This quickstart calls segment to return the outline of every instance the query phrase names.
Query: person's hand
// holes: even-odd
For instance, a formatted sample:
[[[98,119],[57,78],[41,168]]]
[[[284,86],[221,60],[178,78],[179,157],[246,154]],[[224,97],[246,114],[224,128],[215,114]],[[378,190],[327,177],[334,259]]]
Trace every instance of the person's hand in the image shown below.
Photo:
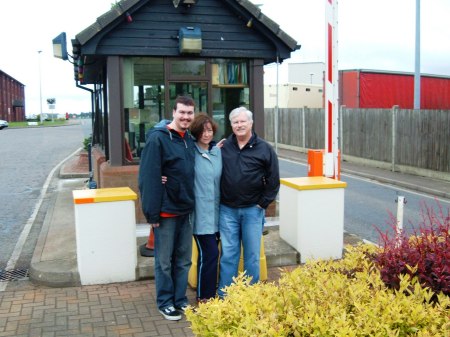
[[[226,140],[226,138],[224,138],[220,140],[216,145],[218,148],[222,148],[224,144],[224,143]]]
[[[162,184],[165,184],[167,181],[167,177],[166,176],[162,176],[161,178],[162,182]]]
[[[159,223],[151,223],[150,225],[154,228],[155,228],[159,227]]]

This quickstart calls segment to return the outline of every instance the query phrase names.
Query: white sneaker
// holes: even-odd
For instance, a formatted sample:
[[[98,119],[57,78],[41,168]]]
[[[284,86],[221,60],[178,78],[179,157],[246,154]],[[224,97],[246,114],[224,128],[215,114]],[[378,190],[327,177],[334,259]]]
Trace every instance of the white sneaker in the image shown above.
[[[159,309],[159,312],[163,315],[165,319],[169,320],[174,321],[180,320],[182,317],[179,311],[177,310],[172,306],[171,306],[164,309]]]

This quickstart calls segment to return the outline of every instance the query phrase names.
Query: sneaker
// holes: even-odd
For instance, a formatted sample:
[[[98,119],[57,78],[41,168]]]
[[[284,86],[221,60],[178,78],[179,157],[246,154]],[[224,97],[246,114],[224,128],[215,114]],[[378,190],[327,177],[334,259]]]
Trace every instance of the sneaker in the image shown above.
[[[163,315],[165,319],[173,321],[179,320],[182,318],[180,312],[177,310],[172,306],[171,306],[164,309],[159,309],[159,312]]]
[[[183,313],[185,313],[186,309],[188,308],[188,304],[184,304],[184,305],[178,307],[178,305],[176,308],[177,310]]]

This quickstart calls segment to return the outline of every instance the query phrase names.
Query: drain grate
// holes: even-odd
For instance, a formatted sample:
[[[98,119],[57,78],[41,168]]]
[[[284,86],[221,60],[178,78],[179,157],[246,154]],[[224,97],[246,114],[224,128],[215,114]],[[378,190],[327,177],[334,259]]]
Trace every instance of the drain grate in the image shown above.
[[[25,280],[29,278],[29,270],[27,269],[15,269],[13,270],[0,270],[0,282],[17,281],[21,280]]]

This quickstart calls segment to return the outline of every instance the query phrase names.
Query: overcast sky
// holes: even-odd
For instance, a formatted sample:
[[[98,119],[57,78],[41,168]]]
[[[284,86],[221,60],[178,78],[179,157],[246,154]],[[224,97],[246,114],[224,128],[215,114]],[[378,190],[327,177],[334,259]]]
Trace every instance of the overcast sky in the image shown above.
[[[56,98],[56,113],[77,113],[90,110],[90,94],[86,91],[75,87],[73,76],[73,67],[69,62],[54,58],[52,54],[52,39],[64,31],[67,35],[69,52],[71,52],[70,39],[94,22],[97,17],[110,9],[112,0],[79,0],[73,2],[50,0],[16,0],[2,2],[2,18],[0,22],[0,69],[25,85],[26,109],[28,115],[40,113],[40,92],[39,77],[42,84],[43,112],[48,112],[46,98]],[[338,34],[339,47],[338,62],[338,69],[367,69],[411,72],[415,71],[415,0],[340,0],[338,10],[339,15]],[[325,62],[325,0],[250,0],[256,4],[262,4],[262,11],[280,25],[282,29],[292,37],[302,46],[287,62]],[[447,16],[450,11],[450,0],[429,0],[421,3],[421,73],[450,76],[450,27]],[[39,76],[39,63],[42,76]]]

